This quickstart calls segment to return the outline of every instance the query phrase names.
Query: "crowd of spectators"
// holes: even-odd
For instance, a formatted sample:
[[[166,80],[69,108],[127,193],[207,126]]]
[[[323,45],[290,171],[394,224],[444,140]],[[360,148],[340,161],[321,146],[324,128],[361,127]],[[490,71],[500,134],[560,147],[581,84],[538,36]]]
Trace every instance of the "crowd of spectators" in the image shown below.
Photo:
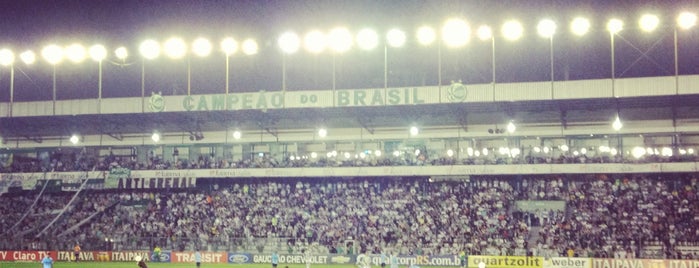
[[[552,153],[534,153],[531,148],[526,151],[530,153],[516,155],[499,153],[494,150],[486,155],[456,155],[448,156],[438,153],[430,153],[427,149],[378,154],[370,152],[354,153],[335,152],[322,155],[293,155],[251,154],[246,157],[218,156],[211,154],[201,154],[194,157],[174,155],[168,158],[149,152],[142,157],[135,155],[100,155],[98,150],[87,150],[83,148],[58,148],[51,153],[41,152],[35,157],[28,157],[21,154],[0,154],[0,173],[45,172],[108,170],[113,167],[121,167],[133,170],[201,169],[256,168],[330,167],[396,166],[437,165],[472,165],[495,164],[552,164],[591,163],[668,162],[697,161],[693,155],[687,155],[668,157],[653,155],[638,159],[629,156],[597,154],[596,155],[561,153],[557,156]]]
[[[287,244],[273,244],[273,250],[294,252],[302,245],[316,244],[326,251],[344,253],[351,252],[345,241],[352,241],[358,252],[394,252],[402,254],[455,254],[462,250],[474,255],[519,255],[560,256],[623,257],[645,257],[643,247],[661,246],[667,258],[693,258],[681,254],[677,247],[689,245],[699,246],[699,203],[696,196],[699,186],[695,178],[607,177],[597,176],[474,178],[464,181],[433,181],[409,178],[319,180],[321,179],[214,181],[206,187],[183,189],[159,189],[85,190],[67,207],[72,194],[45,193],[35,207],[31,206],[35,198],[12,195],[0,197],[0,208],[5,216],[0,219],[0,231],[5,232],[19,220],[25,209],[30,208],[30,214],[17,232],[46,227],[51,218],[42,218],[64,208],[65,212],[41,239],[47,248],[68,249],[77,241],[86,249],[146,249],[157,245],[175,250],[203,249],[234,251],[270,250],[270,244],[258,241],[283,240]],[[564,209],[522,213],[514,206],[516,201],[564,201]],[[31,232],[23,239],[9,240],[0,245],[7,248],[26,248],[36,232]]]

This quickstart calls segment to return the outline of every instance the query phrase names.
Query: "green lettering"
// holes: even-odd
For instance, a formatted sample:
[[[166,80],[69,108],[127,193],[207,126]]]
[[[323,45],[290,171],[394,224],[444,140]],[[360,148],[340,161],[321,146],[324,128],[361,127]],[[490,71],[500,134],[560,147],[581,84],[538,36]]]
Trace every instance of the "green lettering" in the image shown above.
[[[223,110],[225,105],[225,99],[223,95],[213,95],[211,98],[212,106],[212,110]]]
[[[345,106],[349,105],[349,93],[346,91],[339,91],[335,94],[337,94],[337,106]]]
[[[357,106],[361,105],[362,106],[366,106],[366,104],[364,98],[366,97],[366,93],[362,90],[354,90],[354,105]]]
[[[197,110],[202,111],[208,110],[208,105],[206,101],[205,96],[201,95],[200,98],[197,108]]]
[[[238,104],[239,99],[236,95],[230,94],[227,96],[226,109],[228,110],[232,110],[236,108],[235,106]]]
[[[418,96],[418,88],[413,88],[413,103],[416,104],[423,104],[425,103],[424,99],[420,99]]]
[[[373,94],[372,101],[371,105],[373,106],[380,105],[384,105],[382,90],[374,90]]]
[[[250,94],[244,94],[242,100],[242,108],[245,109],[252,109],[252,95]]]
[[[192,105],[193,99],[191,96],[185,96],[183,100],[183,108],[188,111],[190,111],[195,107]]]
[[[400,91],[396,89],[390,89],[388,92],[388,103],[392,105],[396,105],[399,104],[400,100]]]
[[[272,107],[278,108],[282,108],[284,103],[284,94],[280,93],[276,93],[272,95],[272,97],[271,101]]]
[[[256,106],[257,109],[267,109],[267,103],[266,96],[263,90],[258,94],[258,98]]]
[[[410,103],[409,90],[408,88],[405,88],[403,89],[404,93],[403,91],[404,102],[401,104],[408,104]]]

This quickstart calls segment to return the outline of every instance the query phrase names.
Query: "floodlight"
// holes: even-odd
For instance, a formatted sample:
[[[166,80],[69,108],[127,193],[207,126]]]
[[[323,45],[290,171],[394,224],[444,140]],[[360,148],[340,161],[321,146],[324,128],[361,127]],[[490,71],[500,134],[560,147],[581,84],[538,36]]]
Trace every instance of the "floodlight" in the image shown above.
[[[406,39],[406,35],[405,32],[399,29],[393,29],[388,32],[386,37],[387,41],[387,44],[391,46],[392,47],[402,47],[405,43]]]
[[[151,137],[152,141],[155,142],[159,142],[161,138],[160,134],[156,132],[154,132]]]
[[[411,136],[415,136],[419,134],[419,130],[416,126],[412,126],[409,131]]]
[[[105,59],[107,55],[107,53],[106,48],[102,45],[97,44],[90,47],[88,52],[89,52],[90,57],[95,61],[99,62]]]
[[[560,150],[564,152],[570,151],[569,150],[569,146],[565,144],[564,144],[560,146]]]
[[[282,51],[287,54],[291,54],[295,53],[299,50],[301,43],[299,36],[295,33],[293,32],[286,32],[280,36],[279,41],[278,39],[278,44]]]
[[[42,49],[42,57],[49,63],[53,65],[57,64],[61,62],[63,58],[63,50],[61,47],[52,44]]]
[[[513,41],[517,40],[522,37],[524,30],[522,25],[519,21],[513,20],[509,20],[502,25],[501,31],[505,39],[510,40],[508,41]]]
[[[586,34],[589,30],[591,25],[589,20],[586,18],[579,17],[574,19],[571,23],[570,28],[572,33],[578,36],[581,36]]]
[[[696,25],[697,21],[697,16],[695,13],[687,12],[682,12],[677,18],[677,23],[679,27],[686,30],[687,29],[691,28]]]
[[[222,40],[220,46],[221,46],[221,50],[228,56],[229,56],[235,53],[238,49],[238,42],[234,39],[229,37]]]
[[[516,127],[514,123],[511,120],[506,127],[506,128],[509,134],[510,133],[514,133],[516,131]]]
[[[154,40],[147,40],[143,42],[142,42],[139,48],[139,51],[144,58],[147,59],[151,60],[157,58],[160,54],[160,45]]]
[[[621,20],[617,19],[611,19],[607,24],[607,30],[612,34],[616,34],[622,30],[623,30],[623,23]]]
[[[211,43],[208,39],[201,37],[195,40],[192,45],[192,52],[196,55],[200,57],[206,57],[211,54],[212,49],[212,45]]]
[[[29,50],[25,51],[19,55],[21,60],[27,65],[32,64],[36,61],[36,55],[33,51]]]
[[[339,27],[331,30],[328,36],[329,45],[332,50],[337,53],[343,53],[349,50],[352,46],[353,40],[352,36],[348,29],[343,27]]]
[[[306,34],[304,38],[304,46],[307,51],[311,53],[320,53],[325,50],[326,46],[328,45],[328,41],[326,35],[319,31],[315,30]]]
[[[0,65],[7,66],[9,66],[13,64],[15,59],[14,54],[10,49],[5,48],[0,50]]]
[[[448,19],[442,28],[442,39],[447,46],[452,47],[459,47],[463,46],[468,43],[471,34],[470,27],[467,22],[461,19]]]
[[[375,150],[374,153],[375,156],[380,157],[382,155],[382,151],[380,150]]]
[[[658,27],[660,21],[659,20],[658,16],[651,14],[644,14],[639,20],[639,25],[642,30],[646,32],[650,32],[654,30]]]
[[[612,126],[615,131],[619,131],[623,126],[622,122],[620,120],[619,116],[617,115],[613,123],[612,122]]]
[[[452,149],[448,149],[447,151],[447,155],[448,157],[452,157],[454,155],[454,151]]]
[[[363,29],[358,32],[356,39],[358,47],[364,50],[371,50],[375,48],[378,44],[378,37],[377,32],[371,29]]]
[[[312,152],[311,154],[311,158],[314,159],[318,157],[318,154],[316,152]]]
[[[118,47],[114,52],[116,57],[121,60],[123,61],[124,60],[127,58],[128,58],[128,50],[124,47]]]
[[[544,38],[552,38],[556,31],[557,26],[555,22],[553,20],[547,19],[543,19],[538,23],[537,27],[537,31],[540,36]]]
[[[642,156],[646,154],[647,150],[645,148],[638,146],[637,146],[632,149],[632,156],[637,159],[641,158]]]
[[[242,133],[239,131],[234,131],[233,134],[233,138],[237,140],[238,140],[242,137]]]
[[[75,134],[71,136],[69,140],[73,145],[77,144],[80,140],[80,138],[76,135]]]
[[[253,55],[257,54],[259,49],[258,45],[256,41],[252,39],[247,39],[243,41],[242,46],[242,52],[247,55]]]
[[[417,29],[417,39],[420,44],[424,45],[428,45],[432,44],[435,40],[436,38],[436,34],[433,28],[428,26],[423,26]]]
[[[186,54],[187,49],[187,45],[185,43],[182,39],[177,37],[174,37],[169,39],[164,43],[164,47],[163,47],[165,54],[169,57],[173,59],[179,59],[185,56]]]
[[[87,54],[85,47],[83,45],[75,43],[76,44],[72,44],[65,48],[64,53],[65,53],[65,57],[74,63],[79,63],[83,61],[86,58]]]
[[[327,129],[323,128],[322,128],[318,130],[318,136],[322,138],[323,138],[327,136]]]
[[[493,38],[492,34],[492,30],[490,26],[485,25],[481,25],[478,29],[477,31],[477,35],[480,40],[483,41],[490,40]]]

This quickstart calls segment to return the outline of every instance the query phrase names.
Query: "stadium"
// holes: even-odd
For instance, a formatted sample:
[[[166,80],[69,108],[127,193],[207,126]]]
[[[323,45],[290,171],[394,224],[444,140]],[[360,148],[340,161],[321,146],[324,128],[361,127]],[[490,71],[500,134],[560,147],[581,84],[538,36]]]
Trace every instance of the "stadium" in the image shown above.
[[[399,8],[395,2],[375,3],[401,20],[375,19],[371,28],[355,21],[368,18],[351,3],[318,1],[320,7],[352,10],[339,27],[299,15],[298,24],[276,21],[217,31],[194,31],[171,34],[161,25],[148,30],[149,37],[115,38],[111,32],[98,43],[67,34],[48,44],[10,40],[0,44],[0,267],[36,267],[48,255],[57,267],[136,267],[140,258],[150,267],[237,267],[268,267],[278,258],[279,267],[356,267],[365,256],[371,267],[393,267],[566,268],[699,268],[699,150],[699,63],[696,3],[661,6],[593,5],[585,12],[550,12],[579,7],[514,4],[524,12],[511,18],[499,3],[479,15],[467,11],[480,6],[468,1],[429,3]],[[216,10],[244,15],[252,9],[277,7],[293,14],[314,5],[303,2],[262,4],[210,2]],[[409,16],[412,10],[445,11]]]

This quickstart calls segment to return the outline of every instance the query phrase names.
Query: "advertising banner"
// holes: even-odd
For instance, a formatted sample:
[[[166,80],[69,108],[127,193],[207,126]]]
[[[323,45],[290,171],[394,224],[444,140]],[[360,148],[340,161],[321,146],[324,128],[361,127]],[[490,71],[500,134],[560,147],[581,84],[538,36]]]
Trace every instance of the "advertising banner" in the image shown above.
[[[460,258],[456,255],[397,255],[398,266],[407,266],[415,264],[419,266],[459,266],[461,263]],[[375,265],[380,265],[380,255],[376,254],[369,255],[371,259],[371,263]],[[390,262],[390,256],[387,256],[389,260]]]
[[[107,251],[81,251],[78,256],[80,261],[90,261],[103,262],[107,262],[111,261],[111,252]],[[70,251],[57,251],[57,257],[53,259],[56,261],[74,261],[74,252]]]
[[[112,251],[111,254],[111,261],[112,261],[124,262],[133,261],[136,256],[140,256],[143,261],[150,262],[151,260],[151,253],[148,251]]]
[[[251,263],[252,263],[252,255],[248,253],[237,253],[229,252],[228,255],[228,263],[236,264]]]
[[[0,261],[5,261],[28,262],[38,262],[42,259],[47,255],[51,256],[54,260],[57,259],[57,253],[54,251],[0,251]]]
[[[699,268],[699,260],[668,260],[667,259],[665,268]]]
[[[543,257],[536,257],[514,256],[483,256],[473,255],[468,257],[468,267],[479,267],[479,263],[485,263],[487,268],[543,268]]]
[[[666,260],[648,259],[593,259],[593,264],[592,268],[666,268]]]
[[[159,256],[156,256],[154,252],[151,253],[151,262],[157,262],[166,263],[170,263],[171,261],[171,251],[161,251]]]
[[[202,263],[228,263],[228,256],[227,252],[201,252],[202,258]],[[170,262],[175,263],[195,263],[194,252],[188,251],[186,252],[171,252]]]
[[[544,268],[592,268],[592,260],[589,258],[578,258],[556,257],[552,257],[552,258],[544,260]]]
[[[307,263],[302,254],[279,254],[279,264],[304,264]],[[271,263],[271,254],[252,254],[252,263]],[[330,255],[310,255],[310,263],[315,264],[325,264],[329,263]]]

